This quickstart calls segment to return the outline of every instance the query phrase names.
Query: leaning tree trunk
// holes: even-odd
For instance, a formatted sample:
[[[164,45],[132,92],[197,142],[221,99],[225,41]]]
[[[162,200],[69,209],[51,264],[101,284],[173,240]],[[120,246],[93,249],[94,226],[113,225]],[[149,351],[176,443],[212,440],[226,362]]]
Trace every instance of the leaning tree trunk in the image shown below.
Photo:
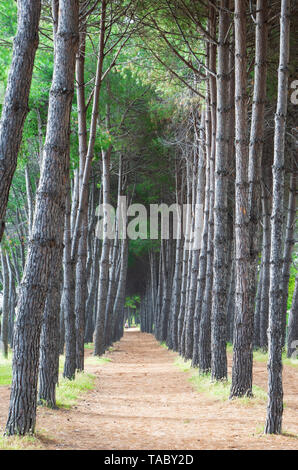
[[[76,368],[76,329],[74,307],[74,300],[73,293],[75,292],[74,265],[71,255],[71,225],[70,221],[71,217],[70,200],[70,189],[68,183],[67,188],[65,219],[64,236],[64,251],[63,260],[64,268],[63,273],[64,277],[63,284],[63,305],[64,317],[65,339],[65,359],[63,375],[66,378],[70,380],[74,379]]]
[[[290,14],[290,0],[281,0],[281,7],[280,30],[280,53],[278,79],[277,108],[275,118],[274,147],[274,161],[272,169],[273,173],[273,195],[271,225],[271,249],[270,272],[269,317],[269,328],[268,335],[269,351],[268,370],[269,374],[268,383],[268,402],[265,429],[265,434],[280,434],[282,427],[283,401],[282,372],[282,339],[283,335],[282,328],[282,316],[280,299],[282,294],[281,290],[282,282],[282,253],[281,249],[283,236],[283,214],[284,192],[284,166],[285,158],[284,153],[287,106],[289,50]]]
[[[208,88],[207,84],[207,90],[205,126],[205,137],[206,153],[205,151],[206,159],[205,189],[204,208],[204,216],[201,247],[200,251],[199,266],[198,280],[195,304],[194,321],[194,329],[192,365],[193,367],[197,367],[199,362],[199,332],[201,316],[201,311],[206,282],[207,255],[208,239],[209,202],[210,198],[210,160],[211,138],[211,125],[210,121],[211,117],[210,110],[210,101]]]
[[[186,324],[185,339],[185,353],[184,355],[185,359],[192,359],[194,344],[194,322],[198,276],[201,244],[199,245],[195,239],[193,248],[190,286],[189,291],[188,308]],[[201,219],[201,208],[204,202],[205,176],[205,163],[204,140],[205,113],[202,111],[200,127],[200,135],[196,137],[198,141],[201,140],[201,143],[197,142],[198,150],[197,186],[196,191],[194,214],[195,219],[194,228],[196,236],[201,232],[202,234]]]
[[[27,260],[22,283],[20,290],[14,340],[13,375],[8,419],[6,427],[6,435],[33,433],[35,429],[40,336],[42,320],[49,280],[57,251],[61,249],[59,236],[61,222],[64,218],[65,206],[65,184],[69,170],[69,137],[71,107],[74,91],[74,80],[75,56],[78,43],[79,5],[78,0],[60,0],[59,23],[55,44],[55,52],[54,71],[50,96],[47,133],[44,151],[42,170],[37,195],[35,214]]]
[[[88,185],[83,186],[83,182],[87,150],[87,125],[86,114],[85,91],[85,56],[86,34],[85,27],[81,27],[79,47],[76,60],[77,102],[78,100],[78,122],[79,144],[79,195],[82,191],[86,191],[86,196],[84,199],[84,204],[79,207],[82,213],[81,225],[78,228],[79,233],[78,238],[78,246],[75,252],[76,255],[73,260],[73,265],[76,271],[74,275],[75,279],[75,308],[76,330],[76,369],[80,371],[84,371],[84,346],[85,324],[87,289],[87,275],[86,271],[87,253],[88,199],[89,189]]]
[[[25,120],[29,110],[28,105],[28,101],[31,84],[35,56],[39,41],[38,32],[41,8],[41,0],[18,0],[18,25],[17,34],[14,40],[13,55],[1,118],[0,131],[0,242],[3,235],[5,224],[5,216],[10,187],[17,163],[17,158],[22,139],[23,128]]]

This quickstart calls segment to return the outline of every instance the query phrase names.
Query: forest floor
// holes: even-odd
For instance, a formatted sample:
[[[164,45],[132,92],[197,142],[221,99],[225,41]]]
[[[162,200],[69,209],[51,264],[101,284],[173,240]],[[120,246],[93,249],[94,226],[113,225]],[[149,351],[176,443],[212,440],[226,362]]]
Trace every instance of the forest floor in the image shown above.
[[[285,405],[283,424],[285,432],[279,436],[267,436],[262,433],[266,412],[266,404],[256,400],[249,403],[239,403],[222,399],[206,393],[199,393],[190,379],[194,371],[183,372],[175,363],[177,354],[161,346],[153,336],[132,329],[125,332],[124,338],[111,349],[105,356],[111,360],[101,363],[91,360],[92,350],[86,348],[86,370],[96,376],[95,388],[81,395],[76,405],[68,409],[50,410],[42,407],[38,408],[37,428],[38,448],[52,450],[57,449],[66,450],[71,449],[140,450],[245,449],[298,449],[298,400],[297,391],[298,369],[290,366],[284,366],[284,379]],[[4,429],[9,400],[9,387],[3,385],[0,389],[0,431]],[[266,391],[267,385],[266,362],[254,362],[254,383]],[[232,359],[229,354],[229,368]]]

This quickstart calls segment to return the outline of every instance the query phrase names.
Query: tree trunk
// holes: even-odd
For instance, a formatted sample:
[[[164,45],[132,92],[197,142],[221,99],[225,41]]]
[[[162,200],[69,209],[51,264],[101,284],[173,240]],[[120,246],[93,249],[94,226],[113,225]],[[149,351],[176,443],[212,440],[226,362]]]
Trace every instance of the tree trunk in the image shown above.
[[[63,285],[64,289],[63,296],[64,306],[63,304],[64,316],[65,338],[65,359],[63,376],[71,380],[75,378],[76,364],[76,329],[74,307],[74,300],[73,293],[75,292],[74,265],[71,255],[71,244],[70,203],[70,190],[69,183],[67,188],[66,203],[64,237],[64,257],[63,261],[64,267],[64,278]]]
[[[103,240],[100,264],[99,285],[97,315],[95,330],[94,351],[94,355],[102,355],[105,351],[104,329],[105,321],[105,313],[107,301],[107,297],[109,282],[109,261],[110,245],[111,243],[107,232],[108,230],[108,219],[109,215],[106,207],[104,208],[103,227],[104,227],[103,234]],[[110,200],[110,163],[111,147],[106,151],[102,151],[103,161],[103,175],[102,179],[103,189],[103,204],[109,204]]]
[[[282,282],[282,266],[283,260],[281,251],[283,232],[284,175],[284,156],[285,134],[287,107],[289,50],[290,14],[290,0],[281,0],[281,6],[280,29],[280,49],[278,79],[277,108],[275,118],[274,147],[274,161],[272,169],[273,173],[273,195],[271,225],[271,247],[270,272],[269,317],[269,330],[268,337],[269,349],[268,371],[269,375],[268,384],[268,402],[265,429],[265,434],[280,434],[282,429],[283,399],[282,374],[282,316],[280,299],[282,294],[281,290]]]
[[[214,214],[213,210],[214,204],[214,172],[216,141],[216,79],[212,74],[209,78],[211,121],[211,138],[210,161],[210,179],[209,202],[208,236],[207,253],[206,278],[204,297],[203,298],[199,332],[199,352],[198,356],[199,369],[200,373],[204,374],[210,372],[211,368],[211,315],[212,297],[213,275],[213,248],[214,226]],[[216,71],[216,48],[213,44],[209,44],[209,64],[211,71]],[[216,24],[216,17],[213,9],[211,7],[210,12],[210,35],[215,38]]]
[[[235,262],[236,284],[235,309],[235,321],[233,351],[232,384],[230,394],[230,398],[252,394],[252,368],[253,352],[252,348],[253,330],[253,313],[249,309],[249,294],[250,290],[249,281],[250,255],[248,215],[248,146],[247,123],[247,71],[246,67],[247,61],[246,53],[247,49],[246,38],[246,6],[244,1],[235,0],[235,17],[234,21],[235,27],[235,131],[236,165],[235,210]]]
[[[227,378],[226,333],[228,286],[228,252],[229,248],[228,237],[228,164],[229,138],[229,82],[230,78],[229,63],[229,39],[228,37],[230,20],[228,11],[229,5],[229,0],[221,0],[219,16],[218,50],[217,79],[217,117],[216,140],[215,171],[214,214],[214,245],[213,278],[212,312],[211,317],[211,348],[212,352],[211,369],[211,374],[212,380],[223,380]]]
[[[35,428],[40,335],[42,323],[42,319],[48,287],[49,277],[54,267],[55,256],[61,248],[59,236],[61,222],[64,218],[65,206],[65,184],[69,170],[69,140],[70,116],[74,87],[75,56],[78,43],[78,31],[79,1],[61,0],[60,5],[59,25],[55,43],[55,52],[54,71],[50,96],[47,133],[41,174],[37,196],[34,220],[28,255],[18,302],[18,312],[15,329],[14,344],[13,374],[9,413],[6,428],[6,435],[33,433]]]

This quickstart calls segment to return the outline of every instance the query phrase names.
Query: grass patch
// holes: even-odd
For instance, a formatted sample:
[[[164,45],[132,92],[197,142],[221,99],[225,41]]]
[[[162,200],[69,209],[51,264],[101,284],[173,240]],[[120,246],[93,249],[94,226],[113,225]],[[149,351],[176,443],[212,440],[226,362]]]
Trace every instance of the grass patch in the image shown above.
[[[58,407],[66,408],[70,408],[71,406],[75,405],[80,394],[86,391],[91,390],[94,388],[95,381],[96,377],[91,374],[83,372],[78,372],[74,380],[70,380],[63,378],[60,379],[59,384],[56,390],[56,402]]]
[[[2,354],[0,357],[0,386],[4,386],[9,385],[11,384],[12,376],[12,352],[10,349],[8,353],[8,358],[4,358]]]
[[[8,364],[0,364],[0,386],[6,386],[11,384],[12,376],[12,366],[10,362],[6,363]]]
[[[258,362],[268,363],[268,352],[265,352],[260,349],[258,349],[253,351],[253,359]],[[282,354],[282,359],[283,365],[291,366],[294,367],[298,368],[298,359],[294,359],[288,358],[286,353],[285,350]],[[227,352],[232,354],[233,352],[233,346],[231,343],[227,343]]]
[[[0,450],[35,450],[42,449],[42,446],[38,436],[11,436],[9,437],[0,435]]]
[[[179,356],[175,361],[175,365],[179,367],[184,372],[191,372],[192,376],[189,379],[197,391],[215,399],[221,401],[225,401],[229,400],[231,382],[230,380],[224,381],[212,382],[210,374],[200,375],[197,369],[191,368],[191,361],[185,361]],[[265,391],[259,387],[254,385],[253,388],[253,398],[246,397],[236,398],[230,402],[243,405],[265,404],[267,400],[267,395]]]
[[[94,343],[85,343],[84,348],[84,349],[91,350],[94,348]]]
[[[112,361],[111,359],[107,357],[97,356],[89,356],[89,357],[85,359],[85,364],[94,365],[104,364],[108,363]]]
[[[161,341],[163,342],[160,342],[160,346],[166,349],[168,349],[168,347],[165,341]]]

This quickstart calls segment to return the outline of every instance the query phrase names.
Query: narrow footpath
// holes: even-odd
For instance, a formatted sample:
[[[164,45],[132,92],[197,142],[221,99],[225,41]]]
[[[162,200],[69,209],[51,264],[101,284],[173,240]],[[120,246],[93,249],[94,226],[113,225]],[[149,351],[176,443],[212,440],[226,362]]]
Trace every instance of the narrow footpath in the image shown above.
[[[106,355],[111,361],[103,364],[97,364],[93,361],[87,361],[87,371],[97,376],[95,389],[82,395],[79,399],[77,405],[68,410],[49,410],[39,406],[37,425],[43,449],[103,449],[112,450],[121,449],[128,450],[139,449],[150,450],[233,449],[298,449],[298,404],[297,389],[298,369],[290,366],[285,367],[284,374],[285,398],[284,426],[285,434],[280,436],[263,436],[262,431],[266,413],[266,403],[254,403],[245,405],[219,400],[211,396],[197,392],[189,379],[192,374],[183,371],[174,364],[177,355],[159,345],[153,336],[134,330],[125,331],[124,338]],[[266,390],[267,375],[266,363],[255,363],[253,382]],[[0,416],[1,430],[5,424],[9,396],[9,387],[1,387]],[[86,356],[92,355],[92,351],[86,349]]]

